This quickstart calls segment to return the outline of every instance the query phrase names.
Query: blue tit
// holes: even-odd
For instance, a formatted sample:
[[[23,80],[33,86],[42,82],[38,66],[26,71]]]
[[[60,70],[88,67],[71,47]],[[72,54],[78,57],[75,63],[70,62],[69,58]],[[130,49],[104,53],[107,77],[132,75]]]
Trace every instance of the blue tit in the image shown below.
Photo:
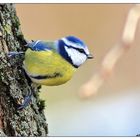
[[[79,38],[72,36],[68,36],[55,41],[43,41],[39,40],[31,42],[30,41],[27,45],[28,49],[25,53],[24,68],[27,74],[33,82],[42,85],[51,86],[55,86],[63,84],[70,80],[78,67],[82,65],[87,59],[89,59],[93,58],[91,54],[89,52],[88,48],[83,41],[82,42]]]
[[[55,41],[42,41],[40,40],[29,42],[28,41],[26,45],[28,48],[25,53],[24,68],[28,76],[33,82],[34,83],[41,85],[51,86],[55,86],[63,84],[70,80],[77,69],[78,68],[88,59],[92,59],[93,57],[89,52],[88,48],[83,41],[76,37],[72,36],[68,36],[57,40]],[[26,107],[30,103],[32,94],[30,93],[29,92],[29,96],[26,96],[23,103],[19,105],[18,109],[22,109]],[[11,52],[7,55],[11,56],[15,55],[24,54],[24,52]]]

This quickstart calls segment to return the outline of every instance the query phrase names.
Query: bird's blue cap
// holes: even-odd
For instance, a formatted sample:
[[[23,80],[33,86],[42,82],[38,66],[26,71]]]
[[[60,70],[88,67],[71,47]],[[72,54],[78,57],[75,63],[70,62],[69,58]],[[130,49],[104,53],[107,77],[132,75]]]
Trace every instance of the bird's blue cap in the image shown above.
[[[84,42],[78,38],[73,36],[68,36],[66,37],[65,37],[68,41],[78,44],[84,47],[86,46]]]

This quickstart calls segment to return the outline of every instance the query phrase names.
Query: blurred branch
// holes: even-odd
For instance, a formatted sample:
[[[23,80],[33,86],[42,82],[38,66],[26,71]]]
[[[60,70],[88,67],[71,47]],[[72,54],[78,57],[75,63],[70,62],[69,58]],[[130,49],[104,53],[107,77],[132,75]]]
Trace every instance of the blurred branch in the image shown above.
[[[108,79],[112,72],[115,67],[116,64],[120,57],[130,48],[131,48],[131,44],[134,42],[135,38],[136,29],[138,21],[140,17],[140,5],[138,4],[137,4],[131,8],[128,14],[125,25],[123,31],[122,35],[121,40],[118,41],[109,51],[105,56],[102,61],[100,66],[99,71],[96,72],[91,78],[88,82],[81,86],[79,95],[84,98],[87,97],[89,97],[97,93],[100,87],[102,86],[106,79]]]

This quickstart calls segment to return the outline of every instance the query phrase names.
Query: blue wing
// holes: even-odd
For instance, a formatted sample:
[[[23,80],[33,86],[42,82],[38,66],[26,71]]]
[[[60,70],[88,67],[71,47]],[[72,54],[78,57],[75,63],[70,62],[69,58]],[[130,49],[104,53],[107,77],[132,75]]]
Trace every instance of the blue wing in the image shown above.
[[[28,47],[35,51],[45,51],[50,50],[52,49],[48,46],[47,42],[39,40],[31,42],[30,41],[27,45],[27,47]]]

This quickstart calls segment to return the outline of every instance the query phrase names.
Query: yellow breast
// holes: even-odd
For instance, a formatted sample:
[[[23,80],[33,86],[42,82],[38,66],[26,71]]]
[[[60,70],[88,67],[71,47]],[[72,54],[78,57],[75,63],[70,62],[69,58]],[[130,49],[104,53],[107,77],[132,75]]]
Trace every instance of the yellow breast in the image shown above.
[[[63,84],[69,80],[70,80],[72,76],[76,69],[68,62],[64,59],[58,54],[56,52],[50,51],[33,51],[30,49],[28,49],[25,54],[25,58],[24,65],[26,71],[29,76],[31,75],[31,77],[30,77],[32,81],[38,84],[50,86],[53,86]]]

